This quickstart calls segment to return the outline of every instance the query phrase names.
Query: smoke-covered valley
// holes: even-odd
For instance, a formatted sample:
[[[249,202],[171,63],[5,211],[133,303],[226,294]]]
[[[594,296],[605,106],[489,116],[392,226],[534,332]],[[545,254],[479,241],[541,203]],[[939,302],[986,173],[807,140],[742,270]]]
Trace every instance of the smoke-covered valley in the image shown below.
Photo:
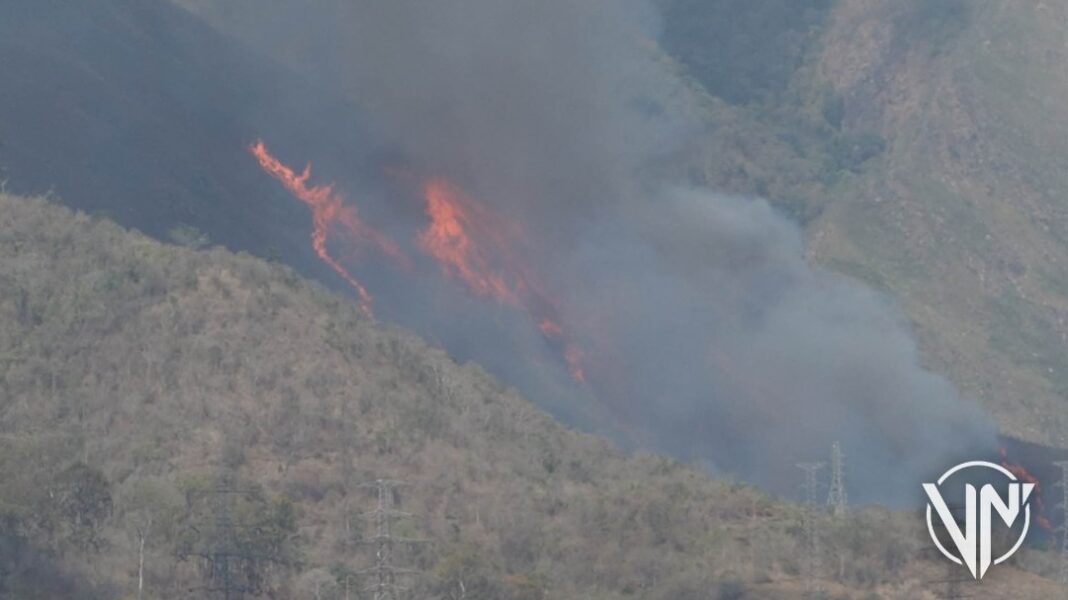
[[[70,34],[39,28],[43,13],[29,8],[6,21],[21,37],[73,48],[81,62],[54,72],[79,74],[107,68],[132,89],[191,82],[165,103],[144,95],[124,110],[89,78],[69,91],[71,102],[93,101],[117,114],[92,117],[59,103],[54,124],[15,130],[6,163],[16,189],[51,187],[76,206],[102,211],[161,236],[186,223],[206,231],[212,241],[277,256],[311,274],[345,285],[312,253],[303,208],[262,171],[245,148],[258,137],[297,169],[312,162],[311,186],[335,183],[335,192],[366,226],[389,238],[403,256],[401,264],[369,247],[335,222],[324,222],[325,247],[372,295],[377,316],[413,329],[460,359],[479,362],[569,423],[613,435],[625,447],[658,449],[780,489],[793,489],[793,462],[822,456],[836,439],[849,449],[858,490],[870,500],[912,498],[922,478],[960,453],[993,452],[993,426],[974,403],[958,397],[951,384],[923,367],[907,323],[889,296],[806,264],[800,229],[759,197],[729,195],[679,176],[697,138],[716,135],[701,118],[702,100],[658,44],[662,26],[656,6],[643,2],[505,4],[323,3],[310,10],[300,2],[244,3],[237,1],[185,3],[223,33],[214,35],[192,17],[173,13],[136,63],[117,50],[115,33],[90,25],[72,6],[49,9]],[[7,97],[5,111],[33,124],[40,116],[33,93]],[[36,160],[52,146],[62,148],[73,168],[56,169]],[[441,184],[438,200],[461,217],[430,213],[428,183]],[[26,69],[43,68],[32,46],[20,45],[14,55]],[[148,39],[126,32],[125,44],[146,44]],[[160,202],[125,202],[132,195],[159,198]]]
[[[378,313],[436,339],[457,356],[481,362],[565,419],[617,435],[625,444],[664,450],[778,488],[798,459],[821,457],[836,439],[850,449],[857,490],[868,500],[911,497],[916,483],[953,457],[995,449],[994,427],[973,403],[958,397],[951,384],[922,366],[907,323],[887,296],[805,264],[800,229],[759,198],[736,197],[688,184],[666,174],[694,136],[705,135],[693,91],[656,47],[661,26],[654,6],[643,2],[543,3],[528,5],[476,1],[428,6],[420,3],[342,3],[309,11],[300,3],[275,2],[252,20],[240,3],[202,3],[198,9],[206,18],[326,89],[339,90],[353,101],[386,163],[382,184],[350,173],[367,168],[359,163],[315,175],[336,180],[367,221],[397,239],[420,262],[416,276],[363,259],[346,263],[373,293]],[[534,280],[582,366],[583,381],[573,382],[556,342],[537,328],[544,315],[532,303],[483,292],[445,265],[435,265],[415,242],[426,219],[416,179],[445,176],[500,221],[464,224],[482,273],[519,287]],[[505,250],[478,229],[502,229],[515,223]],[[390,169],[404,171],[391,184]]]

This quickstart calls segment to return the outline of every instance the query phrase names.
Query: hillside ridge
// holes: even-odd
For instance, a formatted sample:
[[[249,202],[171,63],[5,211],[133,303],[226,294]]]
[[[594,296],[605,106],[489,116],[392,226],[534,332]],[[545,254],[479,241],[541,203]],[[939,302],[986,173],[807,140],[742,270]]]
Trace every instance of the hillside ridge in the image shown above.
[[[416,515],[404,531],[433,543],[403,557],[423,572],[414,583],[428,593],[447,594],[461,577],[472,597],[495,598],[703,598],[709,588],[770,598],[794,598],[798,588],[799,508],[730,480],[715,480],[672,459],[650,456],[626,457],[603,439],[566,429],[473,365],[459,365],[410,334],[373,324],[349,301],[298,277],[289,268],[218,248],[199,250],[167,245],[40,199],[0,196],[0,440],[5,487],[0,498],[10,517],[2,533],[30,543],[106,595],[130,589],[136,546],[131,526],[148,488],[154,506],[169,506],[169,527],[147,544],[146,582],[159,597],[182,598],[203,575],[187,532],[207,517],[188,504],[223,473],[258,490],[258,512],[270,516],[271,543],[288,562],[263,568],[276,593],[297,596],[314,583],[335,585],[369,560],[353,539],[353,520],[373,505],[359,483],[385,477],[411,483],[398,497],[403,509]],[[915,597],[940,568],[916,558],[925,538],[919,521],[908,515],[870,508],[840,522],[827,521],[829,564],[840,564],[827,583],[842,597]],[[39,493],[75,476],[109,488],[114,511],[89,530],[71,525]],[[1003,584],[1046,594],[1052,583],[1015,569],[1003,569]],[[1053,569],[1044,553],[1030,553],[1019,559],[1040,572]],[[29,570],[4,579],[9,590],[35,573]],[[30,471],[16,457],[35,457]]]

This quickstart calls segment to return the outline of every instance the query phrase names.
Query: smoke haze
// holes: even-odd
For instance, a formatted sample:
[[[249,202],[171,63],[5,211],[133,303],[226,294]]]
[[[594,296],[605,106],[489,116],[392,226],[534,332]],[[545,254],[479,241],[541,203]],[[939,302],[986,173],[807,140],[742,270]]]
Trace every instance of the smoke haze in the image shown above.
[[[947,381],[923,368],[906,322],[886,298],[842,277],[812,268],[804,261],[801,231],[760,199],[731,197],[666,179],[661,166],[685,150],[688,136],[705,135],[694,101],[656,45],[658,22],[653,6],[636,0],[509,2],[494,0],[316,3],[277,1],[250,11],[238,0],[194,4],[211,22],[293,66],[319,85],[343,90],[359,108],[372,145],[403,173],[447,177],[501,218],[521,224],[523,235],[514,238],[516,260],[495,254],[501,269],[531,274],[553,299],[553,314],[584,358],[585,383],[569,377],[558,346],[537,331],[538,314],[479,296],[426,259],[417,277],[368,265],[365,282],[376,298],[376,311],[439,341],[457,357],[475,359],[565,419],[611,432],[626,444],[655,448],[783,490],[793,487],[795,462],[824,458],[835,439],[843,443],[857,497],[885,502],[918,497],[919,484],[961,454],[994,449],[994,428],[974,404],[961,400]],[[408,176],[369,181],[354,164],[349,174],[338,173],[369,220],[402,241],[411,255],[420,253],[412,240],[428,219]]]

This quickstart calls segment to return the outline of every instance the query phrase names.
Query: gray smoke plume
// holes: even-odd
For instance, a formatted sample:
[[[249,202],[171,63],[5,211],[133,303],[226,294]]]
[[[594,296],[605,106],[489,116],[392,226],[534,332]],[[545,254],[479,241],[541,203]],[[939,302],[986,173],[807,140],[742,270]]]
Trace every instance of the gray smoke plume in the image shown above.
[[[522,222],[528,237],[523,256],[559,301],[562,322],[588,354],[588,385],[569,383],[565,370],[526,316],[471,296],[460,286],[441,281],[423,284],[424,297],[414,299],[377,280],[379,302],[393,318],[439,340],[457,355],[476,358],[558,414],[585,412],[571,405],[593,396],[593,413],[624,441],[666,451],[780,489],[792,487],[794,462],[824,458],[835,439],[848,451],[855,496],[881,502],[917,497],[920,484],[961,454],[994,449],[994,428],[975,405],[961,400],[946,380],[922,368],[906,322],[885,297],[844,278],[805,264],[801,231],[759,199],[730,197],[663,179],[661,166],[684,148],[690,136],[704,134],[695,103],[657,47],[657,14],[649,3],[632,0],[505,2],[493,0],[310,3],[284,0],[243,10],[240,0],[201,0],[195,8],[216,24],[299,69],[321,85],[343,89],[362,112],[377,145],[424,171],[445,174],[499,213]],[[395,231],[420,226],[426,218],[418,209],[393,213]],[[385,190],[363,195],[364,202],[394,205],[402,202]]]

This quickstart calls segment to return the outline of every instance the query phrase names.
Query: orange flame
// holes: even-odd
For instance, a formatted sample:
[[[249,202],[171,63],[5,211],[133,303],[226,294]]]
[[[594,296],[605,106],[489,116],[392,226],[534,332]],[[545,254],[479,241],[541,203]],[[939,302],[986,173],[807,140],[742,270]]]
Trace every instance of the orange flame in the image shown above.
[[[540,331],[548,338],[560,338],[563,334],[562,327],[554,321],[548,318],[543,318],[538,325]]]
[[[523,281],[517,278],[510,284],[502,274],[495,272],[491,267],[491,256],[495,255],[502,259],[509,252],[508,247],[499,236],[508,228],[492,216],[469,196],[442,179],[431,179],[424,187],[427,214],[431,220],[430,226],[419,235],[420,246],[439,261],[445,274],[461,278],[476,294],[494,297],[503,302],[515,306],[521,305],[518,291]],[[476,243],[474,236],[478,237],[481,243]],[[483,245],[491,246],[484,250]],[[518,233],[513,226],[513,233]]]
[[[1041,482],[1024,467],[1021,465],[1009,462],[1007,458],[1007,452],[1005,448],[999,448],[1002,459],[1001,464],[1021,481],[1035,485],[1035,495],[1038,515],[1036,517],[1036,522],[1039,526],[1048,531],[1052,531],[1052,525],[1049,519],[1046,515],[1045,507],[1041,495],[1042,487]]]
[[[583,364],[585,356],[582,350],[572,345],[566,345],[563,352],[565,360],[568,365],[570,374],[575,381],[582,383],[586,380]]]
[[[547,340],[562,344],[562,352],[572,377],[581,383],[586,378],[581,365],[583,353],[569,342],[557,317],[557,303],[545,293],[514,250],[523,240],[523,231],[518,225],[504,220],[453,184],[442,178],[431,178],[423,184],[423,192],[430,224],[417,238],[420,247],[438,261],[444,274],[462,280],[475,294],[493,298],[504,304],[525,310],[537,321],[538,327]]]
[[[346,204],[343,196],[336,192],[331,184],[308,187],[307,183],[311,175],[311,164],[307,165],[302,173],[298,174],[271,154],[261,139],[248,147],[264,170],[281,182],[286,189],[310,208],[313,219],[312,244],[317,256],[355,289],[359,297],[361,307],[368,315],[372,315],[372,297],[365,287],[342,265],[327,250],[327,237],[332,226],[338,226],[344,229],[354,241],[372,245],[385,254],[403,262],[403,257],[398,248],[389,238],[365,225],[359,218],[355,207]]]

